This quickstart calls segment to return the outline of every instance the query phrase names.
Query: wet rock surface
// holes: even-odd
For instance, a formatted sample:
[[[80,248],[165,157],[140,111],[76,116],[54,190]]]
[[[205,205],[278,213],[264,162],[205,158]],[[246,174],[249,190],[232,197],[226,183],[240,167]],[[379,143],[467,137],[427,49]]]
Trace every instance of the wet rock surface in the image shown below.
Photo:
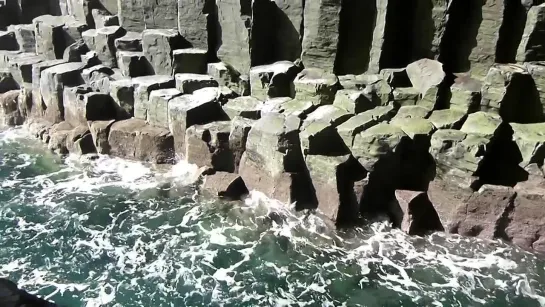
[[[510,241],[524,248],[545,252],[544,198],[545,130],[545,50],[542,43],[545,30],[545,8],[539,1],[435,1],[429,4],[390,0],[366,1],[310,0],[305,1],[229,0],[131,0],[127,1],[102,1],[99,8],[86,1],[61,1],[54,10],[48,5],[22,6],[17,16],[0,16],[0,117],[5,125],[27,125],[33,134],[58,153],[98,153],[165,164],[181,158],[206,169],[204,188],[221,197],[238,200],[249,190],[256,190],[285,203],[295,203],[297,209],[313,209],[342,227],[369,217],[386,215],[405,232],[418,235],[441,230],[454,233]]]

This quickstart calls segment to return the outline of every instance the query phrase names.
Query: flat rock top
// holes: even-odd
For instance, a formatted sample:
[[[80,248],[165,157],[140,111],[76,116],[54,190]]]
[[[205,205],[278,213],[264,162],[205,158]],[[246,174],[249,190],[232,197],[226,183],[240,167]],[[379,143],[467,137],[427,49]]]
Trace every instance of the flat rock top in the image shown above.
[[[203,49],[195,48],[187,48],[183,49],[177,49],[173,51],[174,56],[175,55],[180,54],[198,54],[203,55],[207,54],[207,50]]]
[[[470,134],[477,134],[485,136],[492,136],[501,123],[502,121],[500,116],[496,114],[480,111],[475,113],[470,114],[461,129],[464,132]]]
[[[118,26],[107,26],[105,27],[104,27],[96,29],[97,36],[98,35],[109,35],[114,34],[120,31],[124,31],[122,27]]]
[[[148,125],[146,123],[144,120],[133,118],[130,119],[117,121],[111,126],[111,130],[121,131],[125,132],[129,132],[131,133],[136,132],[137,129],[140,129]]]
[[[214,78],[208,75],[202,74],[185,73],[175,74],[175,79],[182,82],[185,81],[214,81]]]
[[[294,63],[289,61],[280,61],[275,63],[266,65],[256,66],[252,68],[251,67],[250,74],[267,73],[271,73],[275,74],[280,73],[284,73],[295,67]]]
[[[279,135],[299,130],[300,123],[300,119],[294,116],[286,116],[279,114],[272,113],[264,116],[260,119],[256,121],[253,127],[252,131],[258,131],[274,135]]]
[[[117,40],[127,41],[140,40],[142,39],[142,34],[143,33],[139,32],[127,31],[124,36],[121,37],[116,39]]]
[[[545,123],[524,124],[510,123],[514,133],[513,137],[519,139],[528,141],[541,142],[545,142]]]
[[[148,36],[162,36],[175,37],[179,35],[179,33],[177,30],[171,29],[147,29],[142,32],[142,35],[143,37]]]
[[[444,141],[462,142],[467,136],[467,134],[461,131],[453,129],[441,129],[443,130],[439,130],[432,135],[432,143],[434,139],[435,140],[443,142]]]
[[[47,24],[53,26],[61,26],[67,23],[71,23],[76,22],[75,18],[71,16],[58,16],[46,15],[42,15],[33,19],[34,24],[38,23],[42,23]]]
[[[415,105],[412,105],[408,106],[402,106],[398,111],[395,117],[394,116],[395,119],[408,118],[424,118],[430,113],[430,109],[420,106]]]
[[[321,106],[311,113],[307,117],[303,125],[303,129],[304,128],[314,122],[323,122],[328,124],[336,124],[336,125],[340,124],[339,121],[341,121],[345,118],[347,119],[353,115],[346,110],[333,105],[325,105]]]
[[[155,97],[169,98],[167,99],[169,99],[182,94],[181,92],[174,88],[170,88],[166,89],[160,89],[151,91],[150,96],[150,100]]]
[[[16,25],[12,25],[8,26],[8,31],[14,31],[23,30],[34,31],[35,29],[34,25],[32,24],[14,24]]]
[[[337,76],[331,73],[326,72],[320,69],[314,68],[307,68],[298,74],[294,82],[304,84],[321,84],[326,85],[333,86],[339,82],[339,80]]]
[[[119,56],[136,57],[144,57],[144,53],[141,51],[117,51],[117,53]]]
[[[359,135],[363,137],[387,136],[393,136],[397,135],[400,136],[404,136],[406,135],[404,131],[400,128],[397,126],[391,124],[385,123],[379,123],[379,124],[372,127],[364,131]]]
[[[403,130],[406,134],[413,138],[417,135],[425,135],[429,136],[436,130],[435,126],[428,120],[423,118],[401,118],[392,120],[391,124],[397,126]]]
[[[265,103],[253,97],[249,96],[244,96],[242,97],[238,97],[234,99],[228,101],[224,106],[224,107],[235,110],[261,110]]]
[[[83,32],[82,31],[82,36],[85,37],[96,37],[97,35],[97,30],[95,29],[91,29],[87,30]]]
[[[46,72],[50,74],[59,74],[82,70],[85,66],[85,64],[81,62],[68,62],[70,63],[65,63],[54,66],[48,68],[43,72]]]
[[[173,77],[166,75],[153,75],[149,76],[144,76],[133,78],[132,81],[133,84],[139,86],[149,86],[155,84],[165,83],[173,81]]]
[[[186,111],[207,103],[217,103],[217,91],[204,91],[200,90],[193,93],[193,94],[178,96],[169,101],[169,109],[180,111]]]

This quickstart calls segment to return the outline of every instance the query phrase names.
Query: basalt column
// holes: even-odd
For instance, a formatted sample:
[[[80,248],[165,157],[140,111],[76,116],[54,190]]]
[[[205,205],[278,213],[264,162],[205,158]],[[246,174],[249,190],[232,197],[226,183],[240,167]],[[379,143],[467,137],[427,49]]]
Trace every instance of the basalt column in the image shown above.
[[[178,17],[177,11],[178,5],[177,0],[119,0],[119,16],[121,25],[128,31],[141,31],[145,29],[178,29]]]
[[[360,74],[366,72],[368,68],[371,45],[373,37],[373,31],[377,16],[377,7],[375,1],[347,0],[343,0],[340,16],[340,26],[339,41],[335,66],[335,73],[340,75],[347,74]]]

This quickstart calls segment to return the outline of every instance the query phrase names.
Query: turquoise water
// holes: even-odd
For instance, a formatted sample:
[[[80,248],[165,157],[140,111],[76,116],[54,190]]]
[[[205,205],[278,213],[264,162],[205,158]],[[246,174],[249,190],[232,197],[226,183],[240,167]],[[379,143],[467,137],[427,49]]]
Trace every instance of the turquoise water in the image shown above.
[[[436,234],[425,238],[409,237],[381,222],[370,223],[367,227],[345,232],[334,231],[315,215],[295,212],[254,192],[245,202],[229,203],[215,200],[199,193],[198,187],[187,183],[195,167],[183,164],[160,168],[140,163],[105,157],[93,160],[88,157],[68,157],[63,159],[48,152],[43,145],[20,129],[0,131],[0,276],[16,280],[21,287],[66,306],[526,306],[545,306],[545,260],[501,243]]]

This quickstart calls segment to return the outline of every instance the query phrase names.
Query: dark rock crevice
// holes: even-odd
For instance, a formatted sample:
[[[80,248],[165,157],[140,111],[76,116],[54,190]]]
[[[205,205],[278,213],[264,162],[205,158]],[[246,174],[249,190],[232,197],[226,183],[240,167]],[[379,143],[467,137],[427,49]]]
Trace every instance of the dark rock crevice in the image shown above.
[[[383,45],[380,60],[380,69],[387,68],[402,68],[407,66],[411,61],[413,55],[412,52],[414,44],[413,41],[414,37],[413,35],[417,4],[417,0],[389,0],[386,15],[386,20]]]
[[[448,20],[443,38],[440,45],[440,52],[439,61],[444,64],[444,68],[447,73],[452,72],[467,72],[470,68],[469,56],[472,50],[477,44],[477,34],[483,18],[482,13],[482,1],[453,0],[450,5],[448,11]]]
[[[497,63],[515,63],[516,61],[517,50],[522,38],[526,22],[527,11],[520,0],[505,0],[504,17],[503,22],[499,30],[499,38],[497,44],[496,43],[495,59]]]

